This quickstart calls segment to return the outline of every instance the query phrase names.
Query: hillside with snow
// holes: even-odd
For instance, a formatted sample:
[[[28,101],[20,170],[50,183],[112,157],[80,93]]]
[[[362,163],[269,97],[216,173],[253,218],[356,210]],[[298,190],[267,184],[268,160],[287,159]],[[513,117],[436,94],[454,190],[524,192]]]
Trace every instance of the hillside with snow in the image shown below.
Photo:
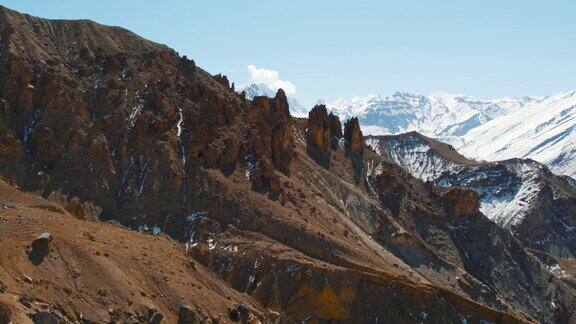
[[[527,245],[556,255],[572,257],[576,254],[576,220],[574,216],[576,211],[576,183],[568,177],[559,177],[552,174],[546,166],[533,160],[513,159],[495,162],[479,162],[468,159],[458,153],[453,147],[422,135],[416,132],[397,135],[377,136],[367,136],[366,143],[381,155],[423,181],[430,181],[441,187],[459,187],[471,189],[478,193],[480,202],[480,211],[492,220],[524,240]]]

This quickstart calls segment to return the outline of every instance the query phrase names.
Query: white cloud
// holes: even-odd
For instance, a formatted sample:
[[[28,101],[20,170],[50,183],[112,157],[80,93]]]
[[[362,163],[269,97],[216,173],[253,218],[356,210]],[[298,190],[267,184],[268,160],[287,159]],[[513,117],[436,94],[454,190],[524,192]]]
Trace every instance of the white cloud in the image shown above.
[[[282,87],[286,94],[293,94],[296,92],[296,88],[294,84],[290,81],[284,80],[279,79],[279,71],[270,70],[263,68],[258,68],[253,65],[248,65],[247,68],[250,74],[253,83],[261,83],[266,85],[271,89],[275,91]]]

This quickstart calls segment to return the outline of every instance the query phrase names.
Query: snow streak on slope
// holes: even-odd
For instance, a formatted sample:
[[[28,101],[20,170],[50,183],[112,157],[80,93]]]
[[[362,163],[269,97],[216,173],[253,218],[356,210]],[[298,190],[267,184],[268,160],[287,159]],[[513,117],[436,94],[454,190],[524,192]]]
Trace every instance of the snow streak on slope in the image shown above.
[[[539,178],[542,165],[534,161],[514,159],[516,160],[503,161],[498,164],[494,163],[480,165],[471,167],[452,174],[445,174],[437,179],[437,184],[441,186],[457,186],[472,189],[480,195],[480,211],[506,229],[517,225],[522,222],[529,210],[536,202],[537,196],[542,188]]]
[[[486,160],[497,160],[513,158],[530,158],[547,164],[555,173],[576,176],[576,91],[567,91],[546,98],[522,109],[514,109],[470,131],[464,136],[464,140],[459,149],[463,154],[474,158]]]
[[[434,181],[444,172],[454,171],[460,168],[457,164],[445,159],[440,155],[431,150],[429,146],[417,138],[409,138],[404,141],[388,141],[380,142],[379,138],[375,137],[370,137],[366,139],[366,144],[372,147],[378,153],[386,157],[396,164],[400,166],[414,176],[424,181]]]

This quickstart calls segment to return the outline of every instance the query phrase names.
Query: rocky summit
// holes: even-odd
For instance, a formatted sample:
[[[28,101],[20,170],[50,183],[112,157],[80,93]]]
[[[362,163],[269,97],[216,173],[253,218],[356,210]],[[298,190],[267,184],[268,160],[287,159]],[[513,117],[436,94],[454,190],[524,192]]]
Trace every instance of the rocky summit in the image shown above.
[[[105,26],[89,21],[49,20],[33,17],[0,7],[0,322],[63,323],[67,322],[248,323],[342,322],[347,323],[532,323],[567,323],[576,321],[576,285],[573,259],[559,257],[553,250],[532,245],[520,235],[492,221],[483,204],[484,195],[453,180],[448,186],[420,179],[390,158],[367,145],[357,118],[341,121],[319,104],[305,119],[290,115],[288,97],[279,89],[272,97],[237,94],[226,76],[209,74],[188,58],[163,45],[148,41],[122,28]]]

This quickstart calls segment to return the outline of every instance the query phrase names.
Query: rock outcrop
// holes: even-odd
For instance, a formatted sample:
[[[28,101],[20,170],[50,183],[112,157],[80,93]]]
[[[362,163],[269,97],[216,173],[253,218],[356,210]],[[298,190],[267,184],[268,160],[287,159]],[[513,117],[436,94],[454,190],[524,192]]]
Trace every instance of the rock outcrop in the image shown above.
[[[306,135],[308,146],[313,149],[318,151],[320,154],[329,155],[331,146],[330,141],[332,134],[331,135],[332,130],[329,123],[327,111],[325,105],[319,105],[310,110],[308,115]]]
[[[253,154],[260,159],[269,159],[274,167],[285,174],[289,174],[292,169],[295,156],[294,155],[293,121],[290,115],[287,99],[283,90],[280,88],[274,98],[262,97],[256,97],[252,102],[248,108],[247,117],[247,122],[254,126],[251,131],[249,140]]]
[[[364,149],[364,140],[362,132],[360,127],[359,122],[357,117],[353,117],[348,120],[345,124],[344,129],[344,135],[345,145],[347,150],[354,154],[361,154]]]
[[[331,151],[338,148],[338,144],[343,135],[339,118],[331,113],[328,115],[325,105],[316,105],[309,113],[307,122],[306,135],[308,154],[318,162],[326,167],[329,165],[330,161]]]
[[[11,75],[0,80],[0,171],[10,180],[28,190],[43,192],[45,196],[75,197],[74,206],[92,206],[103,219],[121,219],[125,225],[135,228],[158,224],[171,234],[192,210],[185,197],[191,195],[199,172],[208,169],[220,169],[228,175],[249,160],[259,167],[254,187],[262,191],[278,191],[277,172],[289,176],[295,162],[294,143],[294,126],[284,91],[279,90],[274,98],[261,97],[252,101],[244,100],[232,91],[227,78],[222,75],[211,76],[197,67],[193,62],[162,45],[147,41],[123,29],[102,28],[94,23],[54,21],[39,24],[37,20],[2,8],[3,29],[8,35],[2,38],[5,61],[0,66],[1,75]],[[91,212],[76,208],[80,217],[90,217]],[[75,38],[79,41],[64,41]]]
[[[191,324],[200,323],[202,319],[202,317],[198,314],[197,310],[190,306],[185,305],[180,308],[179,314],[178,321],[179,324]]]
[[[364,165],[364,148],[365,144],[362,132],[360,128],[359,122],[357,117],[353,117],[346,122],[344,126],[344,143],[346,155],[351,158],[354,174],[355,182],[358,183],[362,174]]]
[[[479,196],[476,192],[472,190],[468,190],[457,188],[449,188],[445,190],[442,190],[440,194],[444,202],[447,209],[449,215],[456,219],[466,216],[475,215],[473,214],[479,213],[479,207],[480,205]]]

